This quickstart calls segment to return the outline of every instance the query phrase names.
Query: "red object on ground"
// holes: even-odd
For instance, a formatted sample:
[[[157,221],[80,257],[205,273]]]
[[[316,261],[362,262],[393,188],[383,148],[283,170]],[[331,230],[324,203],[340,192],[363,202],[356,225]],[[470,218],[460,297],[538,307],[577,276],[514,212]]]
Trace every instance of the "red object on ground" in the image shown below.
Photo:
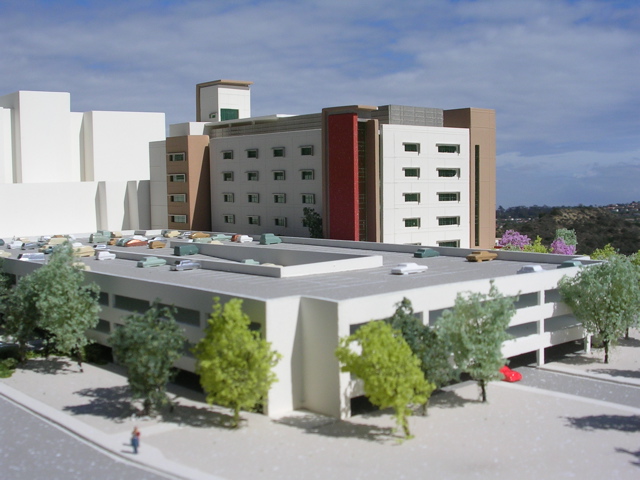
[[[511,370],[508,366],[504,365],[500,370],[500,371],[503,375],[504,376],[503,381],[510,382],[515,382],[519,381],[523,378],[522,377],[521,373]]]

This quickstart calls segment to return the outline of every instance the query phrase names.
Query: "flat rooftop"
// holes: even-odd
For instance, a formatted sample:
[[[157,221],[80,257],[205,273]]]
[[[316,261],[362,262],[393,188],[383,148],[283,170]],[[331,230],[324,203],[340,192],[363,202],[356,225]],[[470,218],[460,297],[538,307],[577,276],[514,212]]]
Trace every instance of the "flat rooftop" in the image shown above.
[[[114,260],[98,261],[91,257],[80,259],[95,273],[132,278],[237,296],[266,300],[291,296],[305,296],[337,301],[426,287],[515,275],[523,265],[538,264],[545,270],[555,270],[562,261],[579,257],[569,256],[498,251],[498,259],[482,262],[468,262],[465,257],[472,249],[433,247],[441,256],[429,258],[414,258],[413,253],[419,246],[282,237],[283,243],[272,245],[262,245],[256,240],[250,243],[225,242],[221,245],[197,244],[201,249],[201,253],[184,257],[174,256],[172,245],[186,244],[186,240],[167,239],[167,247],[159,249],[144,247],[107,247],[119,257]],[[409,261],[429,268],[424,272],[406,275],[391,274],[391,268]],[[201,263],[203,268],[189,271],[171,271],[169,266],[181,259],[189,259]],[[147,255],[167,259],[167,266],[138,268],[137,261]],[[250,259],[275,265],[247,265],[240,263],[240,259]],[[15,259],[22,250],[7,250]],[[89,246],[89,237],[75,239]],[[292,268],[295,274],[287,277],[286,270]]]

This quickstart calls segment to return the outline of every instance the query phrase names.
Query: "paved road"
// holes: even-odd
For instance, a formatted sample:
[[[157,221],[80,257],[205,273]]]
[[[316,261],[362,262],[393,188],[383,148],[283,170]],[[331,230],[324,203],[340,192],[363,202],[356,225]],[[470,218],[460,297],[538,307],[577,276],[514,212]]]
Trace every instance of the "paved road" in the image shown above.
[[[521,367],[516,369],[524,376],[520,384],[528,386],[609,402],[632,407],[640,408],[640,387],[620,384],[594,379],[571,375],[547,371],[530,367]]]
[[[170,477],[160,476],[98,450],[37,416],[0,397],[0,479],[6,480],[42,479],[53,480],[85,480],[89,478],[97,480],[107,479],[130,480],[165,480]],[[123,449],[129,448],[123,445]]]

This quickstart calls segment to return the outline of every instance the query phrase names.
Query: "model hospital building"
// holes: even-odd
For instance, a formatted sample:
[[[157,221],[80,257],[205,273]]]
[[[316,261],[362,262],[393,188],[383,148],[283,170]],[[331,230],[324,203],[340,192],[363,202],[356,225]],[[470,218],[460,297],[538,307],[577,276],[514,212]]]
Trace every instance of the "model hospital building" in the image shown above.
[[[323,238],[346,240],[461,247],[493,247],[495,237],[495,111],[472,108],[449,110],[389,105],[377,107],[359,105],[325,108],[322,112],[305,115],[287,115],[251,116],[250,82],[219,80],[196,85],[196,122],[171,125],[166,144],[166,157],[157,157],[151,172],[151,215],[153,228],[166,228],[242,232],[250,235],[266,232],[289,236],[309,236],[309,230],[303,223],[303,209],[309,206],[323,218]]]

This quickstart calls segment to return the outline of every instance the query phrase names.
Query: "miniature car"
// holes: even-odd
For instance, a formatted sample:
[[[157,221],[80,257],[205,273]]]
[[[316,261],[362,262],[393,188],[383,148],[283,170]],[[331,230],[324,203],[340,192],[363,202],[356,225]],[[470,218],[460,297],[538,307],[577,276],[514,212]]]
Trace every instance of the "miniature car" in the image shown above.
[[[181,233],[177,230],[163,230],[162,232],[162,236],[166,238],[171,238],[178,237],[180,234]]]
[[[497,253],[486,251],[473,251],[472,253],[466,256],[467,261],[472,262],[477,262],[490,261],[498,257]]]
[[[95,259],[98,260],[112,260],[116,258],[116,254],[109,251],[107,250],[101,249],[95,251]]]
[[[210,235],[206,233],[202,232],[194,232],[188,237],[192,239],[203,238],[210,238]]]
[[[90,243],[105,243],[109,241],[110,237],[102,234],[96,233],[94,233],[90,235],[90,240],[89,238]]]
[[[249,243],[253,241],[253,238],[247,235],[235,235],[232,239],[233,242],[240,243]]]
[[[45,254],[43,253],[37,252],[39,253],[27,253],[19,254],[18,259],[18,260],[25,261],[34,261],[38,262],[39,261],[44,262],[45,260]]]
[[[21,248],[23,250],[32,250],[37,248],[38,246],[36,242],[26,242],[28,243],[24,243]]]
[[[503,374],[503,379],[501,380],[508,382],[516,382],[521,380],[522,378],[522,374],[516,371],[511,370],[508,366],[504,365],[499,371]]]
[[[583,266],[582,262],[578,260],[566,260],[561,263],[557,268],[564,268],[579,267]]]
[[[148,245],[150,249],[153,249],[162,248],[166,247],[166,241],[154,240],[150,242],[149,243]]]
[[[134,247],[147,246],[148,244],[147,239],[144,240],[133,238],[125,241],[122,246],[127,247]]]
[[[170,266],[170,270],[175,271],[181,271],[197,269],[201,268],[201,264],[197,262],[190,260],[180,260],[175,264]]]
[[[23,243],[24,242],[17,240],[15,240],[8,243],[7,244],[7,249],[19,249],[22,247]]]
[[[414,254],[415,259],[416,258],[423,258],[436,257],[440,255],[440,253],[430,248],[419,248]]]
[[[517,271],[517,274],[531,273],[542,272],[543,270],[541,266],[542,265],[526,265],[522,267]]]
[[[260,245],[264,245],[277,244],[282,242],[281,238],[277,236],[272,233],[265,233],[267,234],[262,234],[260,240]]]
[[[5,244],[5,243],[3,239],[1,237],[0,240],[0,246],[6,245]]]
[[[411,263],[403,263],[399,264],[391,269],[392,274],[400,275],[404,275],[423,272],[429,268],[427,266],[417,265],[419,264],[409,262]]]
[[[89,257],[94,255],[94,249],[90,246],[80,246],[78,247],[74,247],[73,252],[74,256],[79,257]]]
[[[142,259],[137,262],[137,267],[145,268],[152,267],[162,266],[166,264],[167,263],[165,259],[160,258],[152,256],[148,257],[146,257]]]

